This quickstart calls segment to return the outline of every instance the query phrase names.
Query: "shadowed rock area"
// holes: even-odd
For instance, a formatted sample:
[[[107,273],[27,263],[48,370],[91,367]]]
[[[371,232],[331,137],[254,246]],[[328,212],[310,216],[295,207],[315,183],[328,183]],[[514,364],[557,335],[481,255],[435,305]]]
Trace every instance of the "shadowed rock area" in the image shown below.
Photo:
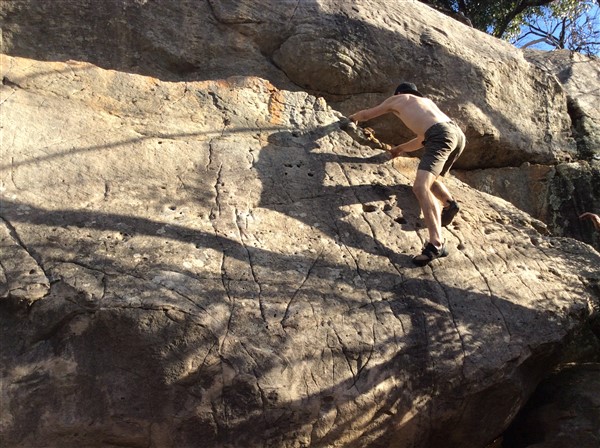
[[[412,158],[389,159],[385,153],[356,143],[341,127],[341,111],[354,105],[351,70],[342,81],[310,74],[310,63],[319,59],[311,49],[300,62],[294,52],[320,30],[333,46],[344,44],[339,33],[348,25],[408,40],[399,30],[411,24],[423,28],[428,15],[453,27],[464,27],[421,5],[407,3],[402,11],[388,7],[387,22],[372,24],[382,2],[275,2],[258,8],[254,2],[181,2],[170,10],[157,1],[98,2],[65,2],[63,14],[78,20],[50,21],[48,2],[17,1],[0,6],[5,23],[0,100],[2,131],[0,235],[0,355],[1,371],[0,433],[6,446],[115,447],[484,447],[502,435],[541,380],[563,359],[566,343],[576,344],[597,310],[600,254],[580,241],[550,236],[544,224],[513,205],[451,177],[446,182],[461,204],[461,213],[445,232],[451,255],[424,268],[414,268],[409,257],[419,251],[427,235],[411,186],[417,162]],[[514,146],[509,153],[555,160],[573,152],[571,138],[540,145],[549,133],[517,131],[497,134],[499,146],[523,132],[524,147]],[[510,64],[535,74],[525,91],[547,75],[516,55]],[[565,101],[558,81],[539,100]],[[562,132],[564,116],[548,105],[547,118]],[[104,27],[82,17],[87,13],[112,20]],[[189,62],[187,70],[169,71],[172,60]],[[476,138],[471,144],[473,161],[484,148]],[[191,58],[199,47],[215,59]],[[508,46],[477,33],[495,49]],[[66,38],[67,34],[42,32],[61,29],[86,41]],[[205,45],[210,32],[219,33],[212,48]],[[382,69],[389,79],[408,74]],[[378,46],[379,39],[361,39],[365,46]],[[111,52],[108,42],[127,43]],[[289,68],[295,56],[298,75]],[[449,40],[473,37],[449,34]],[[385,57],[365,51],[375,61]],[[360,36],[353,27],[348,40]],[[364,102],[377,96],[363,93]],[[232,48],[226,56],[218,48]]]

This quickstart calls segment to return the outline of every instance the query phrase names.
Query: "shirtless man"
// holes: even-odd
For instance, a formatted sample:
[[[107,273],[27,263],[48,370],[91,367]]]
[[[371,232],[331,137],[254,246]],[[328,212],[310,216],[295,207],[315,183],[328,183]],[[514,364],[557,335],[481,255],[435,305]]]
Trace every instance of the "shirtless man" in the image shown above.
[[[388,113],[393,113],[417,136],[413,139],[390,149],[393,158],[405,153],[415,151],[423,147],[425,151],[419,164],[413,188],[420,205],[429,234],[429,241],[424,247],[422,253],[413,257],[413,262],[419,266],[424,266],[434,259],[447,256],[448,252],[442,236],[442,226],[448,226],[459,211],[459,207],[446,187],[438,178],[446,174],[465,148],[466,139],[460,128],[429,99],[424,98],[413,83],[402,83],[396,89],[395,93],[377,106],[357,112],[349,117],[354,122],[366,121]]]

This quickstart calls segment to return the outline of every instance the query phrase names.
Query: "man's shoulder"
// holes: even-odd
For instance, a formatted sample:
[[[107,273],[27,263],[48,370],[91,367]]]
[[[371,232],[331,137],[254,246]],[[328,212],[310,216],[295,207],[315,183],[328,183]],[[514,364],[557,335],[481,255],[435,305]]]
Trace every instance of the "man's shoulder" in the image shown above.
[[[404,107],[407,103],[407,98],[402,98],[403,96],[405,97],[406,95],[394,95],[387,98],[387,99],[383,101],[382,105],[386,105],[392,109],[396,109],[402,107]]]

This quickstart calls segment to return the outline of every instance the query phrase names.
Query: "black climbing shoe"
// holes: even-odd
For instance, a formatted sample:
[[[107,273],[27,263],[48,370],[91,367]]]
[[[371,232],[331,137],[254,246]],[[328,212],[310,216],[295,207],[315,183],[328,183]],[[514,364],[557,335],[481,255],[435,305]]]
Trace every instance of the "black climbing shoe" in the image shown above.
[[[437,258],[446,257],[448,254],[448,252],[445,244],[442,244],[441,248],[437,248],[432,244],[428,242],[424,247],[422,253],[412,258],[413,263],[418,266],[424,266],[433,260]]]
[[[453,220],[455,216],[456,216],[460,209],[456,201],[448,201],[449,205],[442,209],[441,218],[441,225],[446,228]]]

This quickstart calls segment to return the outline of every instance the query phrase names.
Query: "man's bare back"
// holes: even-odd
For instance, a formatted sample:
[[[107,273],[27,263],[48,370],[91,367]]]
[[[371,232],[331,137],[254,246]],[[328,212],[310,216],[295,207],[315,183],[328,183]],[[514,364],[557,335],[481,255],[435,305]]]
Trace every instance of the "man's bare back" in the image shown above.
[[[412,95],[397,95],[391,97],[387,100],[392,113],[398,117],[411,131],[420,136],[424,134],[430,127],[438,123],[452,121],[449,117],[442,112],[432,100]]]
[[[435,103],[429,99],[413,95],[404,94],[406,95],[395,95],[388,98],[379,105],[354,114],[350,118],[355,121],[367,121],[371,119],[387,113],[392,113],[398,117],[413,133],[420,137],[424,136],[425,132],[432,126],[438,123],[451,121],[451,119],[439,109]]]

